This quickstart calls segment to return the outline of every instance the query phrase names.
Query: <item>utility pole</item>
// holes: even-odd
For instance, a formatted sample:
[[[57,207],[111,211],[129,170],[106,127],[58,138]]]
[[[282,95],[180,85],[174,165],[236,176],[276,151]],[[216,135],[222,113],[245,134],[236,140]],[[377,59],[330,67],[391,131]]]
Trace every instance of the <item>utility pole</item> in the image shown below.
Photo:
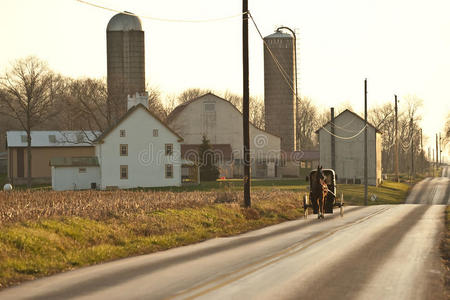
[[[368,166],[367,135],[367,77],[364,82],[364,99],[365,103],[364,108],[365,127],[364,134],[364,205],[367,206],[368,204]]]
[[[335,122],[334,107],[331,107],[330,113],[331,113],[331,154],[331,168],[336,171],[336,163],[335,158],[336,160],[335,151],[335,135],[334,137],[335,131]]]
[[[424,170],[424,159],[425,153],[423,149],[423,136],[422,127],[420,130],[420,171],[423,172]]]
[[[439,167],[442,163],[442,144],[441,133],[439,133]]]
[[[413,118],[411,118],[410,121],[410,132],[411,150],[411,178],[413,181],[414,177],[414,145],[413,136],[414,138],[413,129]]]
[[[438,138],[438,134],[436,134],[436,157],[435,164],[436,170],[439,166],[438,167],[439,158],[438,160],[439,154],[438,155],[439,151]],[[434,177],[434,174],[433,175]]]
[[[399,165],[398,156],[399,152],[398,141],[398,107],[397,103],[398,103],[397,99],[397,95],[395,95],[395,156],[394,154],[395,160],[395,167],[396,181],[399,182]]]
[[[249,125],[249,68],[248,33],[248,0],[243,0],[242,11],[242,28],[243,50],[243,144],[244,172],[244,203],[245,207],[251,207],[250,190],[250,148]]]

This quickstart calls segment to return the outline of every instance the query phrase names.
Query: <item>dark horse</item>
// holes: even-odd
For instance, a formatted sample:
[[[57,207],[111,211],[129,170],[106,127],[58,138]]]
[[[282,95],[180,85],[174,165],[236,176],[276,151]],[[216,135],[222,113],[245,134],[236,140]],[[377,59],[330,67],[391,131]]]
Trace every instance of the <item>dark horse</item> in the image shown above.
[[[325,177],[322,170],[322,166],[318,166],[317,170],[314,175],[311,179],[311,189],[312,187],[311,193],[312,197],[311,198],[311,203],[313,203],[313,201],[317,201],[318,213],[318,218],[324,218],[324,204],[328,191],[328,187],[325,181]]]

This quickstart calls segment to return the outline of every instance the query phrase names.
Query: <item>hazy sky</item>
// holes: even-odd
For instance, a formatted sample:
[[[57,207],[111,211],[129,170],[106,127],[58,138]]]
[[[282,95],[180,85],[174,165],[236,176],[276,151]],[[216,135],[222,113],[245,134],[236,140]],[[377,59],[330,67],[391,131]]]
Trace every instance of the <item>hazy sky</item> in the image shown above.
[[[450,0],[281,0],[275,1],[249,0],[249,8],[264,36],[271,34],[281,24],[299,31],[299,86],[301,96],[311,97],[317,105],[328,108],[348,101],[356,111],[363,111],[363,80],[368,77],[369,108],[387,101],[393,101],[394,93],[399,95],[401,110],[403,97],[413,93],[424,100],[422,127],[433,145],[434,134],[443,128],[445,116],[450,110]],[[51,68],[65,75],[75,77],[106,77],[106,27],[109,19],[116,13],[86,5],[74,0],[0,0],[0,26],[2,41],[0,49],[0,70],[3,74],[10,61],[30,55],[35,55],[48,62]],[[145,34],[146,80],[166,94],[174,94],[190,87],[199,87],[242,94],[242,70],[241,17],[216,22],[196,23],[164,22],[141,18]],[[219,1],[215,0],[145,0],[92,0],[91,2],[118,10],[126,10],[141,16],[172,19],[200,20],[235,15],[241,12],[242,0]],[[250,21],[249,25],[250,45],[250,95],[263,97],[263,43]]]

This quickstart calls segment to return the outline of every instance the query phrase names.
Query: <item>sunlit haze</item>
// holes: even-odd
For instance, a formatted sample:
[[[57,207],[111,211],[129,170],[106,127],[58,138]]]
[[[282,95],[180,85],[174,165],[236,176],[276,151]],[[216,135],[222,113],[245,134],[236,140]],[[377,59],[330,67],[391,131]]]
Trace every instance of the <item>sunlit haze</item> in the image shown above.
[[[293,1],[281,0],[277,1],[249,1],[249,8],[262,34],[266,37],[282,24],[299,31],[299,89],[301,96],[311,97],[316,105],[327,109],[348,101],[358,113],[363,110],[363,80],[368,78],[369,108],[387,101],[393,101],[395,94],[399,95],[401,110],[403,97],[409,94],[418,96],[424,100],[422,128],[429,139],[429,146],[433,145],[435,133],[443,130],[445,116],[450,110],[450,91],[448,84],[450,77],[450,0],[340,0]],[[180,0],[165,1],[111,0],[91,0],[96,4],[115,9],[130,11],[140,16],[145,34],[146,80],[152,86],[157,87],[165,94],[176,94],[187,88],[196,87],[242,94],[241,16],[215,22],[197,23],[156,21],[144,17],[193,20],[200,20],[237,15],[241,12],[242,1]],[[14,59],[34,55],[48,62],[50,68],[65,75],[75,77],[106,77],[106,25],[115,12],[87,5],[75,0],[2,0],[0,4],[0,24],[2,41],[0,51],[0,66],[2,74]],[[250,92],[252,96],[263,97],[263,44],[253,24],[249,22],[250,48]]]

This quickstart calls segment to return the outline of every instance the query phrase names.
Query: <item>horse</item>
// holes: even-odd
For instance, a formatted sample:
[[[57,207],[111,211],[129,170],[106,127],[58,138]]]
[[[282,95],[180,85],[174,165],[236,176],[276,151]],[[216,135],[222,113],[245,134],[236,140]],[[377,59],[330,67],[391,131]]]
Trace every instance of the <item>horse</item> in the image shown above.
[[[322,166],[318,166],[313,178],[311,178],[311,182],[312,194],[311,202],[316,201],[318,209],[318,219],[323,218],[324,218],[324,204],[328,191],[328,187],[325,181],[325,177],[322,171]]]

